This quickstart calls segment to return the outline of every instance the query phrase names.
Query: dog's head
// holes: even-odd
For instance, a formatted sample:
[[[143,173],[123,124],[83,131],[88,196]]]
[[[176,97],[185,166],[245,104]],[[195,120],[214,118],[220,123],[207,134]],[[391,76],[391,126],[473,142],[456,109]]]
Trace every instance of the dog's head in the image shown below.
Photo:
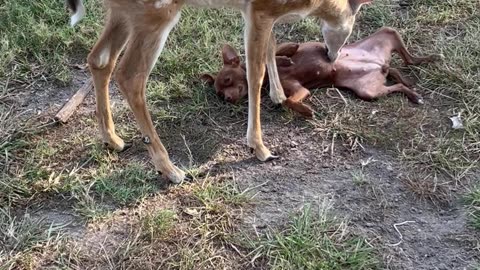
[[[337,6],[340,1],[332,1],[332,7],[328,10],[319,11],[318,16],[322,18],[324,22],[322,29],[323,36],[328,50],[328,57],[332,62],[337,59],[341,48],[343,47],[351,33],[354,25],[356,16],[361,6],[372,2],[372,0],[348,0],[347,7],[340,12],[337,12],[342,8]]]
[[[205,74],[201,76],[202,80],[214,86],[217,94],[226,101],[232,103],[236,103],[248,94],[248,85],[246,77],[246,72],[244,68],[242,68],[239,55],[230,45],[224,45],[222,49],[223,66],[217,75]]]

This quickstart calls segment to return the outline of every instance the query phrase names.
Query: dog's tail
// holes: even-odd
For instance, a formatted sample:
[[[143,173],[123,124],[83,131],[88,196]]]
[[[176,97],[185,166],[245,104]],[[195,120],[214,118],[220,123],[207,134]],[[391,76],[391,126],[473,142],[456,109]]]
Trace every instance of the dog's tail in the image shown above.
[[[66,0],[66,3],[68,7],[72,12],[73,13],[71,17],[70,23],[72,27],[80,21],[84,16],[86,12],[85,13],[85,8],[82,0]]]

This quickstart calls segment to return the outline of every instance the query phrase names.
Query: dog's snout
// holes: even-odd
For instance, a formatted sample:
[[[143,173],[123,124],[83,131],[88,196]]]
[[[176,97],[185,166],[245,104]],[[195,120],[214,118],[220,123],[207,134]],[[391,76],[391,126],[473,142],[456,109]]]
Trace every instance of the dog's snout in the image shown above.
[[[234,100],[233,97],[229,96],[225,96],[225,101],[230,102],[228,103],[233,103]]]

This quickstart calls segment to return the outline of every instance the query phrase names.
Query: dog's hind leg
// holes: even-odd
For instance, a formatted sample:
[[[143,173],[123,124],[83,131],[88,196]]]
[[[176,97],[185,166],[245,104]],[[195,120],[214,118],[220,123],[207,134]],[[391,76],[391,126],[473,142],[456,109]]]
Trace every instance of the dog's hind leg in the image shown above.
[[[391,40],[392,44],[393,51],[398,53],[404,62],[405,65],[418,65],[423,63],[427,63],[435,61],[442,59],[442,55],[434,54],[435,55],[430,55],[423,57],[417,57],[412,55],[408,50],[399,32],[392,28],[386,27],[378,31],[383,34],[387,34],[389,39]]]
[[[395,92],[400,92],[405,94],[411,102],[418,104],[424,104],[422,96],[415,91],[409,88],[401,83],[399,83],[391,86],[387,86],[378,84],[370,85],[362,87],[347,87],[350,89],[359,97],[364,100],[370,101],[374,99],[382,97]]]
[[[416,92],[403,84],[399,83],[391,86],[383,86],[383,87],[382,91],[381,89],[382,95],[387,95],[391,93],[398,92],[404,93],[408,98],[411,102],[418,104],[424,104],[424,101],[421,95]]]
[[[107,22],[104,30],[100,38],[90,53],[87,60],[93,79],[96,97],[96,114],[100,132],[103,142],[111,148],[120,151],[125,148],[125,143],[120,137],[116,135],[110,106],[108,85],[118,57],[124,46],[128,38],[128,34],[127,27],[122,22],[122,18],[116,17],[110,12],[107,18]]]
[[[389,68],[388,71],[388,76],[392,78],[395,82],[404,84],[405,86],[409,87],[413,86],[413,83],[404,77],[398,69],[394,68]]]
[[[147,14],[139,14],[133,18],[128,18],[134,20],[131,39],[127,49],[116,74],[116,79],[129,105],[133,112],[143,137],[143,141],[147,148],[154,164],[155,168],[164,175],[171,181],[175,183],[181,182],[185,176],[184,172],[179,169],[170,161],[169,156],[158,135],[152,122],[151,116],[147,108],[145,92],[148,77],[156,61],[164,46],[166,40],[169,33],[180,17],[178,10],[170,10],[166,9],[153,15]]]

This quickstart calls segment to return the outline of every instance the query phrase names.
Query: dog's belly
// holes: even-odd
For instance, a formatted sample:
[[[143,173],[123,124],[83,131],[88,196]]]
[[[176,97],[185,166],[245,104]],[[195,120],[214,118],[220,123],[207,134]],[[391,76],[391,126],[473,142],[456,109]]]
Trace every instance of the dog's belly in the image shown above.
[[[379,84],[384,84],[388,69],[388,65],[387,61],[375,53],[371,53],[367,51],[356,49],[349,49],[341,52],[342,54],[335,64],[335,75],[334,84],[339,87],[344,87],[352,89],[362,89],[366,87],[374,87]]]
[[[344,48],[335,64],[335,68],[338,73],[345,74],[349,76],[353,76],[365,74],[373,72],[383,72],[384,68],[388,65],[387,61],[378,55],[379,54],[369,52],[364,50],[352,48]]]

